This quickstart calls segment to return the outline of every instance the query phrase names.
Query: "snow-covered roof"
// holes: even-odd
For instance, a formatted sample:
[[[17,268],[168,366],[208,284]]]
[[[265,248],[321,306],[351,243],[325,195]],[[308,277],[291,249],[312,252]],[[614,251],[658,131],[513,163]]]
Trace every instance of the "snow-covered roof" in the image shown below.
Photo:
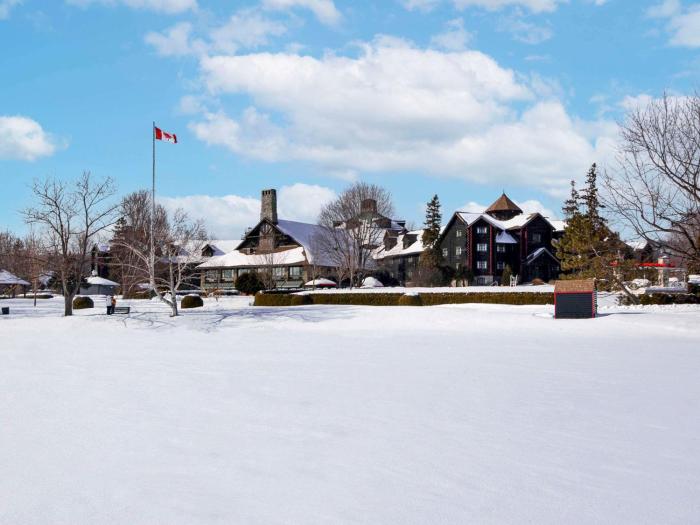
[[[220,256],[215,256],[210,258],[197,267],[202,269],[211,268],[244,267],[254,267],[299,264],[302,264],[307,261],[303,247],[297,247],[287,250],[266,254],[247,254],[237,250],[228,253]]]
[[[398,234],[396,245],[387,250],[383,245],[378,248],[374,255],[374,259],[382,259],[393,256],[419,254],[425,250],[422,240],[424,229],[410,231],[399,235]],[[406,236],[416,235],[416,240],[404,249],[404,240]]]
[[[29,286],[30,283],[5,270],[0,270],[0,285],[16,285]]]
[[[110,280],[102,277],[96,276],[91,276],[86,279],[87,283],[91,285],[112,286],[119,286],[119,283]]]
[[[558,232],[562,232],[565,230],[566,226],[566,221],[562,220],[551,219],[547,219],[554,228],[554,230]]]
[[[505,244],[517,244],[517,240],[514,238],[508,233],[504,231],[500,231],[496,237],[496,243]]]
[[[553,259],[557,260],[552,253],[545,247],[541,247],[536,250],[527,256],[525,260],[525,264],[529,264],[535,260],[539,257],[543,255],[547,255]]]
[[[203,248],[207,246],[211,247],[214,253],[214,256],[223,255],[230,252],[234,250],[241,244],[242,239],[228,240],[216,239],[218,240],[211,240],[206,243]]]
[[[647,247],[648,242],[645,240],[637,240],[635,241],[627,241],[626,244],[631,248],[636,251],[640,251]]]
[[[469,226],[475,223],[477,220],[482,219],[497,228],[504,230],[510,230],[522,228],[532,220],[539,216],[549,223],[556,230],[558,225],[553,223],[563,223],[563,221],[552,221],[538,213],[520,214],[508,220],[499,220],[485,213],[465,212],[459,211],[455,213]]]

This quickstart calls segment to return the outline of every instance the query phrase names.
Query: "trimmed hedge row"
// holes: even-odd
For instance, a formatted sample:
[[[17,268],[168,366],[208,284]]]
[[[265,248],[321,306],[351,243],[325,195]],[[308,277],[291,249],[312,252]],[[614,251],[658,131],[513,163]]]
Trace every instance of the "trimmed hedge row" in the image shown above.
[[[425,293],[418,295],[410,295],[399,293],[347,293],[307,294],[303,295],[258,293],[255,297],[254,306],[288,306],[308,304],[353,305],[374,306],[394,306],[401,305],[412,306],[450,304],[481,303],[518,305],[536,305],[553,304],[553,293],[519,292],[508,293],[504,292],[499,293],[476,292],[472,293]]]
[[[645,305],[659,305],[682,304],[700,304],[700,295],[678,293],[680,294],[656,293],[639,295],[640,304]]]

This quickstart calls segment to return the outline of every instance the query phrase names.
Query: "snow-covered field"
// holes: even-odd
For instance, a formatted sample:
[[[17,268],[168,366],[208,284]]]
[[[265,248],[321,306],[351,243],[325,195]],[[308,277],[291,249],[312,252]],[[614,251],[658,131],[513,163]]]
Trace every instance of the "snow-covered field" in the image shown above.
[[[78,312],[74,318],[60,318],[60,299],[41,301],[36,311],[29,300],[3,300],[13,313],[0,319],[0,523],[7,524],[457,523],[562,523],[661,524],[700,523],[700,309],[694,306],[633,308],[603,307],[597,320],[553,320],[551,306],[459,305],[421,308],[329,306],[251,308],[247,298],[229,298],[171,320],[162,305],[135,300],[131,317],[102,315],[103,308]]]

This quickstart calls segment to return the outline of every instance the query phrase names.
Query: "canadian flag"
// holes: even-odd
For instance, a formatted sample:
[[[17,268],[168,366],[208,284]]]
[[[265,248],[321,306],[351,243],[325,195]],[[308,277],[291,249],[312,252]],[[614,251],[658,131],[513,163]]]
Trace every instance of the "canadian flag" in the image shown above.
[[[165,141],[173,143],[177,143],[177,139],[176,134],[172,134],[164,131],[157,127],[154,127],[155,139],[158,140]]]

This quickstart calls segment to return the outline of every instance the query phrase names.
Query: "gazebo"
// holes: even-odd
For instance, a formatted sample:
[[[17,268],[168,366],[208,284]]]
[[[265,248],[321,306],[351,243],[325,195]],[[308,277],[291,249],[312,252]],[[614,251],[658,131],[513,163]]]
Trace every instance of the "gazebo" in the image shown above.
[[[15,291],[17,287],[22,287],[24,292],[26,293],[26,288],[30,287],[30,283],[5,270],[0,270],[0,293],[5,293],[9,289]]]
[[[86,279],[88,285],[81,285],[81,295],[115,295],[119,283],[110,280],[99,276],[91,276]]]

